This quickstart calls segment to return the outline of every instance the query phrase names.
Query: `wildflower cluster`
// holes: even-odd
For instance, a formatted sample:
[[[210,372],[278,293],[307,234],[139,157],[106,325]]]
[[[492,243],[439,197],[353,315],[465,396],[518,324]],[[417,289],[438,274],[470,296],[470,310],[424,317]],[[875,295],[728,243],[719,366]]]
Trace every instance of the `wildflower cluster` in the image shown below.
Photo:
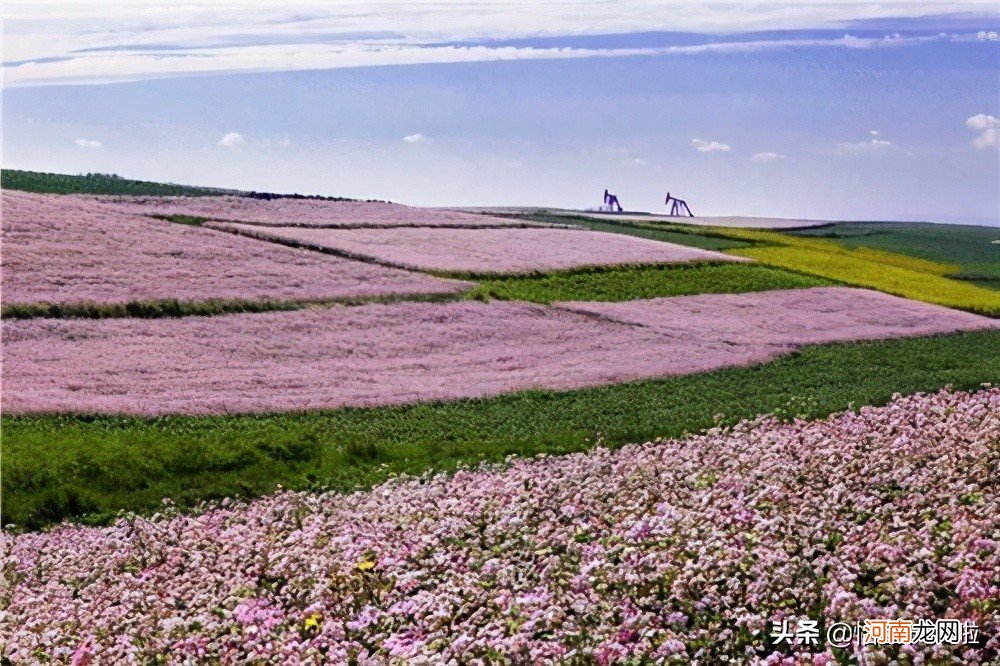
[[[698,436],[561,457],[513,461],[507,466],[396,480],[367,492],[348,495],[281,492],[251,503],[224,502],[201,513],[124,519],[108,529],[64,525],[49,532],[4,536],[4,585],[0,590],[0,639],[6,659],[19,664],[42,660],[113,663],[171,662],[403,663],[588,662],[742,662],[831,664],[837,655],[830,646],[775,646],[766,640],[772,621],[808,619],[854,623],[867,618],[955,618],[978,623],[983,637],[976,645],[867,646],[866,664],[885,664],[895,660],[983,663],[1000,657],[997,613],[1000,521],[997,468],[1000,463],[1000,388],[971,393],[945,391],[896,399],[888,406],[838,414],[825,421],[782,423],[770,416]]]

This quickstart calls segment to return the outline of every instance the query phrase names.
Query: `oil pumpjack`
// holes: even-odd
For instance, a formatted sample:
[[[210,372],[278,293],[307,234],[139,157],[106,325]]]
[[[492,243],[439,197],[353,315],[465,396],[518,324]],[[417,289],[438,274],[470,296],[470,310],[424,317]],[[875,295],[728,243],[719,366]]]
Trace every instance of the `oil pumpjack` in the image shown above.
[[[694,217],[686,201],[673,197],[668,191],[664,204],[670,208],[668,215],[676,217],[684,217],[682,216]]]
[[[608,189],[605,189],[604,194],[604,205],[601,207],[608,212],[615,212],[615,207],[617,207],[617,212],[622,212],[623,210],[617,196],[610,193]]]

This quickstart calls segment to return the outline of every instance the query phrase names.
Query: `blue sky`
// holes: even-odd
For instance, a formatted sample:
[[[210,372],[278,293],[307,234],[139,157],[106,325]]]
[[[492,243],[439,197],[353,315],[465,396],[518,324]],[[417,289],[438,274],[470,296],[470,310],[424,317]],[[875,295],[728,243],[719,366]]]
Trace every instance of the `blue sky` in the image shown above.
[[[988,3],[949,3],[961,13],[931,17],[935,3],[756,3],[753,10],[727,4],[696,12],[692,3],[639,1],[532,4],[509,2],[401,3],[293,3],[278,9],[243,2],[164,6],[134,2],[113,13],[74,3],[15,2],[7,12],[4,45],[4,166],[68,172],[110,171],[133,177],[246,188],[380,198],[427,205],[542,205],[580,207],[596,205],[606,186],[629,208],[659,211],[666,190],[687,199],[696,213],[796,216],[829,219],[903,219],[1000,224],[1000,165],[996,119],[1000,114],[1000,41],[980,40],[978,32],[1000,29]]]

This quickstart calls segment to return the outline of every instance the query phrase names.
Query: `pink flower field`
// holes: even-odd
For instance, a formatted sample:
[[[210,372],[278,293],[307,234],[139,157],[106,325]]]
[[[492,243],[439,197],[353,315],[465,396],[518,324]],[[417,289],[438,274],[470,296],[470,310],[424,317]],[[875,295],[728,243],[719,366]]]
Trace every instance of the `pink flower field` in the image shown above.
[[[235,196],[211,197],[148,197],[103,196],[92,199],[131,214],[188,215],[268,226],[343,227],[445,226],[526,226],[524,221],[445,209],[421,208],[386,202],[364,201],[333,201],[281,198],[266,200]]]
[[[193,227],[110,210],[86,198],[4,191],[2,196],[4,261],[2,286],[4,303],[105,304],[154,299],[202,300],[215,299],[279,299],[312,300],[417,293],[451,293],[470,285],[272,244],[199,227]]]
[[[741,258],[717,252],[624,235],[576,229],[490,228],[484,229],[438,228],[348,229],[313,229],[289,227],[268,229],[236,224],[215,224],[215,228],[223,228],[258,237],[273,237],[315,247],[333,249],[353,256],[364,257],[395,266],[412,269],[478,273],[524,273],[594,266],[684,263],[695,261],[741,261]]]
[[[486,396],[528,388],[566,389],[706,371],[731,366],[765,362],[807,343],[913,336],[997,327],[1000,323],[984,317],[860,289],[816,288],[733,295],[709,295],[648,300],[621,304],[580,303],[546,306],[509,302],[404,303],[178,319],[34,320],[13,321],[4,325],[3,409],[8,413],[69,411],[136,414],[261,412],[392,404]]]
[[[619,302],[581,302],[560,304],[565,307],[656,331],[679,340],[693,334],[698,337],[707,326],[709,338],[739,344],[796,345],[936,334],[961,330],[1000,328],[999,320],[869,290],[840,287],[817,287],[813,288],[727,294],[709,294]]]
[[[952,619],[977,623],[982,641],[975,645],[870,646],[861,663],[996,663],[1000,655],[1000,623],[994,609],[1000,593],[1000,499],[996,469],[1000,459],[1000,388],[974,394],[949,392],[900,398],[883,407],[866,407],[818,422],[780,423],[768,417],[698,436],[561,457],[514,461],[507,466],[396,480],[367,492],[344,495],[283,492],[249,504],[226,501],[199,514],[125,518],[107,529],[64,525],[49,532],[2,536],[6,559],[0,591],[0,640],[5,658],[16,664],[38,663],[42,656],[59,663],[489,663],[696,663],[834,664],[835,653],[825,645],[777,650],[767,639],[776,620],[857,623],[867,618]]]

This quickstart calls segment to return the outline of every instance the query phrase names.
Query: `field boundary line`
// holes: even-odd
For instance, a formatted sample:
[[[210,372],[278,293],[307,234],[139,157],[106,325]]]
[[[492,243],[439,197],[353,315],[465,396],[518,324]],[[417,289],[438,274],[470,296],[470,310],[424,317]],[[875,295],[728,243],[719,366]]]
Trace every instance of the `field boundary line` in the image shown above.
[[[655,333],[656,330],[644,324],[637,322],[632,322],[616,318],[609,315],[580,309],[566,305],[562,303],[555,302],[547,305],[547,307],[581,316],[595,320],[618,325],[635,328],[649,329]]]
[[[540,222],[527,222],[512,224],[501,224],[497,223],[483,224],[460,223],[456,224],[402,223],[381,224],[361,222],[311,224],[300,222],[283,222],[278,224],[255,221],[204,217],[202,225],[207,227],[209,223],[238,224],[269,229],[292,228],[343,230],[369,229],[378,230],[421,228],[438,229],[467,229],[471,230],[486,229],[532,229],[543,228],[575,230],[579,228],[572,225],[549,224]],[[144,215],[158,219],[167,219],[173,216],[157,213],[150,213]]]
[[[373,256],[361,254],[306,241],[281,237],[244,229],[234,228],[222,225],[234,223],[216,222],[210,222],[201,226],[219,232],[232,234],[264,242],[273,243],[297,249],[309,250],[360,262],[391,268],[400,269],[415,273],[426,273],[426,272],[404,264],[379,259]],[[262,229],[267,227],[259,225]]]
[[[451,293],[413,292],[366,296],[348,296],[319,299],[262,300],[246,299],[209,299],[202,301],[180,301],[172,299],[159,299],[106,304],[85,302],[69,304],[28,303],[20,304],[4,304],[0,313],[0,318],[7,320],[25,320],[41,318],[63,319],[150,319],[196,317],[209,317],[240,314],[260,314],[272,312],[286,312],[314,308],[355,307],[366,305],[412,302],[444,303],[464,300],[474,287]]]

